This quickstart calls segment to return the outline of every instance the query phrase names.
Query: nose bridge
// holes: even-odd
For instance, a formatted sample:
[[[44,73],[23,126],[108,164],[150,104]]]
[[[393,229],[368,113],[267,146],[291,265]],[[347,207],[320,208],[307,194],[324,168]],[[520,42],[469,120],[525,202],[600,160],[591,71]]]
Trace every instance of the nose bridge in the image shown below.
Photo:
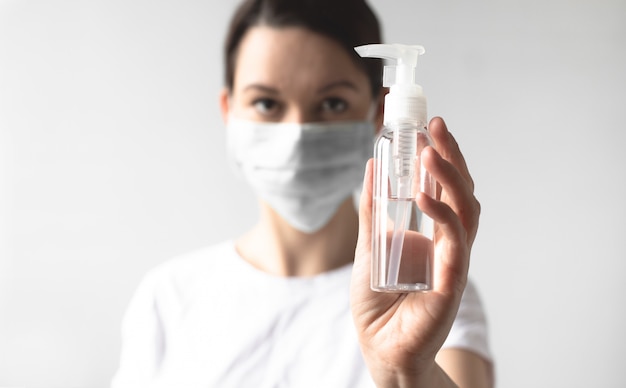
[[[312,122],[316,121],[315,113],[305,104],[301,102],[295,102],[288,105],[287,109],[284,114],[283,118],[283,122],[296,123],[305,123]]]

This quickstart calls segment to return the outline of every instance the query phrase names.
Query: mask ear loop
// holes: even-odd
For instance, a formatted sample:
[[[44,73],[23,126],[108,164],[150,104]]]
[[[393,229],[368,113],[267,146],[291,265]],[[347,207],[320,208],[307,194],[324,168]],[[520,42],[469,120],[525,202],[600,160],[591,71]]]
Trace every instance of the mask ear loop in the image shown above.
[[[361,182],[353,191],[352,196],[353,204],[358,214],[359,209],[361,193],[362,194],[363,186]],[[370,105],[366,116],[365,121],[375,124],[374,122],[378,109],[378,105],[377,101],[373,101]],[[374,133],[372,133],[372,150],[376,139],[376,134],[379,128],[374,128]]]

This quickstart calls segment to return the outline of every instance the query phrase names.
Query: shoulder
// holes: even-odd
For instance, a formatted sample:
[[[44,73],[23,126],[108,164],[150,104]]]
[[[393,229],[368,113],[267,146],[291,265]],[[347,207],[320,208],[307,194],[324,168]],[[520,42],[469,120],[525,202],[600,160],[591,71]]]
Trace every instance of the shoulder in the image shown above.
[[[233,241],[227,240],[214,245],[195,250],[172,258],[158,265],[147,272],[141,281],[137,290],[138,294],[150,294],[151,299],[158,303],[162,308],[175,305],[183,305],[185,301],[197,293],[199,288],[204,287],[208,284],[213,284],[220,279],[220,275],[230,271],[229,267],[234,266],[238,263],[237,256]]]
[[[226,241],[221,243],[191,252],[171,259],[153,268],[144,275],[133,295],[122,320],[122,349],[119,369],[115,376],[113,386],[119,386],[138,379],[150,379],[158,372],[165,353],[167,336],[177,325],[186,307],[193,302],[194,295],[201,284],[212,284],[211,280],[201,281],[209,274],[221,272],[214,266],[238,261],[227,256],[236,256],[233,242]]]

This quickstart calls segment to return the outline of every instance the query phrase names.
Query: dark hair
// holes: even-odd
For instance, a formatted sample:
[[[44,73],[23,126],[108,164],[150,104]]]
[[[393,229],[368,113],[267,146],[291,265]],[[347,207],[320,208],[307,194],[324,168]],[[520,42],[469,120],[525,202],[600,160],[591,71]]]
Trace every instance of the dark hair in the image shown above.
[[[381,32],[377,18],[365,0],[245,0],[239,7],[232,18],[224,47],[225,73],[226,86],[232,91],[238,47],[243,37],[249,28],[260,25],[266,25],[272,27],[303,27],[336,40],[366,73],[370,82],[373,97],[377,96],[382,86],[382,60],[358,57],[353,48],[364,44],[381,43]]]

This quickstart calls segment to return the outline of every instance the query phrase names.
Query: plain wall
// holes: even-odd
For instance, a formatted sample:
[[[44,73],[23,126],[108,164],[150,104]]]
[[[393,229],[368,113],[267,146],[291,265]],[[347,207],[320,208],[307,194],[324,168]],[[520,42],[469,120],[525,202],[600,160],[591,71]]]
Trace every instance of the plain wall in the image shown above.
[[[238,235],[256,221],[256,201],[245,184],[233,177],[225,161],[224,134],[216,98],[222,83],[221,44],[235,2],[119,0],[77,1],[0,0],[0,386],[43,387],[106,387],[116,367],[120,346],[119,324],[136,285],[148,269],[176,255]],[[483,211],[470,269],[486,305],[499,387],[624,387],[625,344],[626,242],[625,128],[622,108],[626,98],[626,3],[622,1],[509,0],[443,1],[376,0],[371,2],[381,18],[387,42],[423,44],[428,52],[422,58],[419,77],[429,99],[429,114],[443,116],[461,145],[472,172]]]

